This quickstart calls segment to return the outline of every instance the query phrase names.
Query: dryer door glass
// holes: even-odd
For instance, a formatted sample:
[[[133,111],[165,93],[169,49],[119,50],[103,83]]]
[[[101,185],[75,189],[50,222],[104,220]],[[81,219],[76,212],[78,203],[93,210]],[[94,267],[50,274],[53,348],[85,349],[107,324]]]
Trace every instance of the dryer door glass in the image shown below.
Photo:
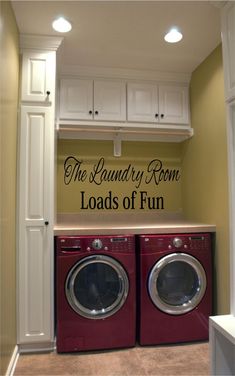
[[[175,253],[164,257],[155,264],[149,276],[148,285],[150,295],[153,302],[156,306],[164,312],[177,315],[188,312],[195,308],[199,303],[204,295],[206,287],[206,276],[202,265],[193,257],[187,254],[179,253]]]
[[[90,256],[80,261],[73,267],[68,276],[66,282],[66,295],[69,303],[74,310],[81,315],[87,318],[94,319],[102,319],[111,316],[121,308],[127,297],[129,289],[129,283],[126,271],[124,269],[119,262],[108,256],[100,255],[96,255],[94,256]]]

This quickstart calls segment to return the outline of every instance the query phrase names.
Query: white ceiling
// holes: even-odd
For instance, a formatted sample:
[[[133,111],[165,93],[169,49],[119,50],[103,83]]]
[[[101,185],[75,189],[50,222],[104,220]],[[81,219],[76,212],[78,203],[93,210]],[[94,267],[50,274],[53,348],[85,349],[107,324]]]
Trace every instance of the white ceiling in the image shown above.
[[[191,73],[213,50],[220,42],[220,10],[217,6],[222,2],[197,1],[68,1],[11,1],[20,33],[24,33],[44,35],[64,35],[64,40],[60,55],[60,65],[71,65],[118,68],[136,69],[140,70]],[[61,14],[71,21],[73,28],[69,34],[62,34],[54,32],[51,27],[52,21]],[[172,26],[178,26],[183,33],[184,37],[178,44],[166,44],[163,39],[165,32]]]

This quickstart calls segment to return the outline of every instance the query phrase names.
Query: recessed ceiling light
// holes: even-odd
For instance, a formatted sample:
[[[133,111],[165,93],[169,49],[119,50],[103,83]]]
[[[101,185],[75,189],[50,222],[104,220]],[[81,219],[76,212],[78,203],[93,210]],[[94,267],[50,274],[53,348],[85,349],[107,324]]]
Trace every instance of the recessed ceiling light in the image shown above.
[[[171,43],[176,43],[180,41],[183,37],[183,36],[176,28],[172,28],[165,36],[164,38],[166,42]]]
[[[52,26],[55,31],[62,32],[62,33],[69,32],[72,28],[72,27],[71,23],[64,18],[62,17],[61,17],[53,21]]]

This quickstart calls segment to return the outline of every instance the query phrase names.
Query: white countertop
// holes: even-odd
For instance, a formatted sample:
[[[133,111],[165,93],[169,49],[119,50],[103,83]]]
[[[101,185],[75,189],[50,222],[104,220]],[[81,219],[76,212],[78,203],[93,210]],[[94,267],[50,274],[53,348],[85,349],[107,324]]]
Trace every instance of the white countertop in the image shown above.
[[[74,213],[57,214],[57,222],[54,227],[54,235],[98,235],[143,234],[167,234],[179,233],[212,232],[216,232],[216,226],[213,224],[206,224],[185,220],[180,213],[165,213],[160,215],[153,213],[128,213],[124,212],[102,213],[97,212],[93,213],[72,214]]]
[[[235,344],[235,318],[233,315],[230,314],[228,315],[211,316],[210,319],[210,324],[226,337],[234,346]]]

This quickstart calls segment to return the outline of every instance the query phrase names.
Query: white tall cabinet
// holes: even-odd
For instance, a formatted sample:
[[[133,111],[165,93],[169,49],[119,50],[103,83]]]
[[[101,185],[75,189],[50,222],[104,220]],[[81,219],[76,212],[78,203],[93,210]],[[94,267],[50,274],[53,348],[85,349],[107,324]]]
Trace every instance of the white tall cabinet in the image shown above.
[[[212,317],[210,319],[210,341],[211,363],[211,375],[235,375],[235,230],[235,142],[235,1],[228,1],[222,9],[221,17],[222,33],[223,60],[224,70],[225,92],[225,96],[227,111],[228,154],[229,170],[230,210],[230,314]]]
[[[19,186],[18,209],[19,230],[18,239],[18,343],[21,351],[42,350],[53,348],[54,344],[54,314],[53,259],[54,189],[54,136],[56,65],[56,51],[61,42],[61,38],[36,37],[25,35],[21,37],[22,65],[20,103],[19,146],[19,165],[18,182]]]

